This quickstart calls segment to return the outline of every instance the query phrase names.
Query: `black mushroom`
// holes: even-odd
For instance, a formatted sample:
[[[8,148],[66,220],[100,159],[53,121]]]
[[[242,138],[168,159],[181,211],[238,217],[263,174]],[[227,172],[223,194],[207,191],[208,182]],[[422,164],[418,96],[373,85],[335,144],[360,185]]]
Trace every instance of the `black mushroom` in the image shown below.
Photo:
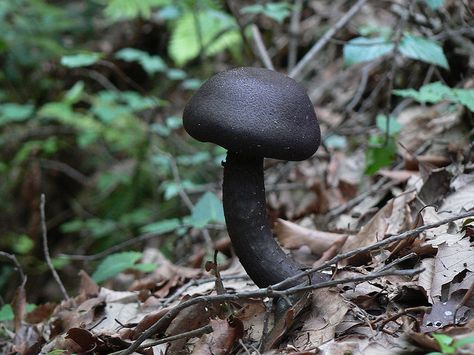
[[[247,67],[242,67],[218,73],[205,82],[186,105],[183,116],[184,128],[191,136],[200,141],[218,144],[228,150],[224,165],[223,196],[224,213],[228,231],[236,254],[252,280],[260,287],[266,287],[279,282],[300,272],[303,267],[286,255],[274,239],[267,216],[263,169],[263,157],[276,159],[298,161],[306,159],[315,153],[320,143],[320,131],[313,107],[303,87],[292,79],[282,74],[266,69]],[[315,275],[312,280],[317,283],[324,275]]]

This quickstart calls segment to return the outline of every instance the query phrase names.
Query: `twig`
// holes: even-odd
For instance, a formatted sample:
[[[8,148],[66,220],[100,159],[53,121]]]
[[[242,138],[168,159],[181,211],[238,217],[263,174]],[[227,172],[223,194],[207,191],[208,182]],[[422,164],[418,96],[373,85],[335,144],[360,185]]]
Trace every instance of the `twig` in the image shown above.
[[[364,276],[324,282],[317,284],[305,286],[298,286],[284,290],[280,290],[264,288],[253,291],[248,291],[231,294],[212,295],[206,296],[200,296],[190,299],[179,304],[175,307],[171,309],[148,329],[140,335],[140,336],[130,347],[119,353],[122,355],[129,355],[139,348],[141,344],[173,319],[184,309],[199,303],[213,303],[229,301],[234,301],[252,298],[263,298],[267,297],[271,298],[280,297],[284,297],[304,291],[331,287],[336,285],[348,283],[368,281],[377,278],[390,275],[394,275],[413,276],[423,271],[423,269],[416,269],[412,270],[396,270],[380,272],[373,272]]]
[[[424,231],[435,228],[440,226],[457,220],[474,216],[474,211],[469,211],[445,219],[434,223],[429,224],[392,236],[368,246],[361,247],[345,253],[336,256],[318,267],[309,269],[291,277],[279,283],[272,285],[272,287],[276,290],[283,288],[297,280],[308,276],[316,272],[330,267],[340,261],[358,254],[364,253],[401,240],[415,236]]]
[[[376,192],[380,191],[385,183],[389,182],[389,187],[393,184],[396,184],[396,182],[391,182],[386,178],[382,178],[376,182],[370,189],[348,201],[348,202],[342,205],[329,210],[327,214],[327,218],[331,219],[341,214],[355,206],[362,201]]]
[[[347,112],[351,112],[360,101],[364,93],[367,86],[369,74],[372,69],[379,64],[378,61],[373,61],[366,65],[362,68],[361,79],[357,89],[352,99],[348,105],[347,104],[346,110]]]
[[[147,233],[127,240],[121,243],[115,245],[101,252],[95,254],[89,255],[64,254],[60,254],[57,256],[68,258],[72,260],[93,261],[101,258],[123,249],[130,246],[153,238],[162,236],[165,233]]]
[[[174,292],[173,296],[169,297],[163,302],[162,306],[164,307],[168,305],[174,301],[178,298],[188,289],[193,286],[197,286],[202,284],[209,283],[215,281],[215,278],[202,278],[204,279],[199,279],[197,280],[193,279],[184,285]],[[246,275],[231,275],[221,276],[221,280],[227,280],[246,279],[250,279],[248,275],[244,274]]]
[[[199,336],[205,334],[212,333],[213,329],[211,325],[207,325],[200,328],[195,329],[190,331],[175,335],[167,337],[154,341],[148,342],[140,346],[138,349],[142,350],[151,347],[173,341],[185,338],[190,338]],[[111,354],[118,354],[121,352],[116,352]]]
[[[85,186],[92,186],[91,180],[85,175],[80,172],[69,165],[64,163],[60,161],[56,161],[47,159],[39,159],[42,166],[48,169],[59,171],[70,177],[72,179],[76,181]]]
[[[252,33],[258,56],[266,68],[271,70],[275,70],[267,50],[263,42],[261,34],[258,28],[255,24],[252,24],[251,27]]]
[[[179,188],[178,187],[178,192],[182,200],[191,213],[194,209],[194,205],[183,187],[177,164],[175,159],[172,155],[168,154],[167,155],[169,159],[173,175],[175,182]],[[212,240],[210,236],[209,232],[207,228],[202,228],[201,233],[206,243],[209,250],[210,251],[212,243]]]
[[[2,256],[11,260],[15,266],[18,271],[20,275],[21,281],[21,287],[24,287],[27,281],[27,278],[24,272],[15,255],[0,251],[0,256]]]
[[[45,213],[45,194],[41,194],[40,201],[40,206],[41,222],[42,230],[43,248],[43,252],[48,266],[55,280],[58,285],[63,296],[67,301],[69,298],[68,294],[55,269],[52,263],[50,256],[48,247],[47,232]]]
[[[350,19],[358,12],[367,1],[368,0],[358,0],[357,3],[352,6],[350,10],[345,13],[345,15],[338,20],[335,25],[330,28],[313,46],[300,61],[291,71],[289,74],[289,76],[297,80],[301,79],[304,76],[308,66],[315,58],[320,51],[329,41],[334,34],[340,29],[345,26]]]
[[[80,69],[76,69],[78,73],[88,77],[97,82],[103,87],[108,90],[118,92],[116,91],[120,91],[118,89],[109,79],[99,72],[94,70],[89,69],[79,68]]]
[[[300,19],[303,2],[303,0],[295,0],[293,7],[293,10],[290,21],[290,26],[289,35],[290,37],[288,47],[288,73],[292,70],[296,64],[298,51],[298,43],[300,28]]]
[[[386,265],[377,270],[380,271],[384,271],[390,269],[399,264],[405,261],[417,256],[417,254],[415,253],[411,253],[399,258],[398,258],[390,263]]]

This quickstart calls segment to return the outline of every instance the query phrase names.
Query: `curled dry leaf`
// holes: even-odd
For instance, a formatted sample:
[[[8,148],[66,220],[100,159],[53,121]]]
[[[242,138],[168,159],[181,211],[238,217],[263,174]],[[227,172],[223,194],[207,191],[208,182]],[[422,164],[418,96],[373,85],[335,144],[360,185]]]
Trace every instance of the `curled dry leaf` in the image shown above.
[[[274,226],[274,230],[280,243],[286,248],[291,249],[296,249],[302,246],[308,246],[314,255],[321,255],[332,246],[335,246],[339,250],[345,242],[348,236],[343,234],[332,233],[309,229],[298,225],[292,222],[278,219]]]

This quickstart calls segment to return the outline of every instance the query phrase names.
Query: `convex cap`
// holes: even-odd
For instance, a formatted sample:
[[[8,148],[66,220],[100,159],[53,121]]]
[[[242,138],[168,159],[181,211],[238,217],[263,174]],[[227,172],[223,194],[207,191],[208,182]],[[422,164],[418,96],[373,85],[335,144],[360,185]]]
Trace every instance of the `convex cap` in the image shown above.
[[[216,74],[203,84],[186,105],[183,116],[184,128],[191,136],[200,141],[216,143],[230,151],[239,153],[284,160],[305,160],[315,153],[320,143],[320,131],[313,106],[302,85],[280,73],[263,68],[241,67]]]

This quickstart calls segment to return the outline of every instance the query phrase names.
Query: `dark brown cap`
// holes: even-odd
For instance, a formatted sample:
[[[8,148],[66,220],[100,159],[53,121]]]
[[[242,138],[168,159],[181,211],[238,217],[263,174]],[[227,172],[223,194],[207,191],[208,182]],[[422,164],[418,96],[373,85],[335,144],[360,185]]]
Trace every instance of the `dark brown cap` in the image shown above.
[[[184,128],[191,136],[200,141],[214,143],[234,152],[284,160],[305,160],[315,153],[320,143],[320,131],[313,106],[302,85],[280,73],[263,68],[241,67],[216,74],[203,84],[186,105],[183,116]]]

